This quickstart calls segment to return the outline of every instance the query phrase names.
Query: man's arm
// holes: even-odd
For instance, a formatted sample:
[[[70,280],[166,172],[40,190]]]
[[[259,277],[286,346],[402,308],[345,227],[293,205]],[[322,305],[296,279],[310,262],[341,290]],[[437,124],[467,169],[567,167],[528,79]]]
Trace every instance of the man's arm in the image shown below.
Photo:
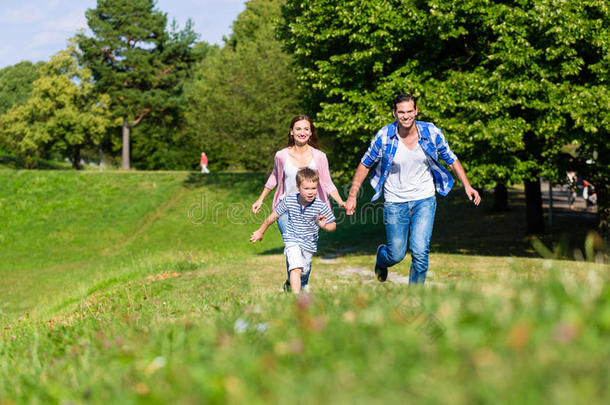
[[[478,206],[481,200],[481,198],[477,190],[471,186],[464,169],[459,160],[455,159],[454,162],[449,165],[465,188],[465,191],[468,197],[474,204]]]
[[[269,226],[279,218],[279,216],[274,210],[265,220],[258,230],[252,233],[250,237],[250,241],[253,243],[263,239],[263,235]]]
[[[361,185],[366,178],[370,170],[371,169],[367,167],[363,164],[361,162],[358,166],[353,178],[352,185],[350,189],[348,197],[345,203],[346,215],[353,215],[356,205],[356,198],[360,189]]]

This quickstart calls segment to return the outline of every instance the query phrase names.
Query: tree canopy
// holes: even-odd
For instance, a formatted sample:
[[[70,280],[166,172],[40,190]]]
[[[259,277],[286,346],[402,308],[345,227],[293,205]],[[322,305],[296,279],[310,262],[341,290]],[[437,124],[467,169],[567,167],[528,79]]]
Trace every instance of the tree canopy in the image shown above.
[[[197,36],[193,30],[191,20],[187,21],[186,27],[179,31],[176,23],[172,24],[171,31],[167,31],[167,19],[166,14],[156,9],[154,0],[98,0],[96,8],[87,10],[86,15],[88,25],[94,37],[88,37],[82,33],[78,35],[79,45],[83,52],[83,60],[92,71],[97,89],[110,95],[112,112],[123,120],[123,137],[122,141],[123,153],[122,166],[128,169],[130,165],[129,143],[130,139],[130,129],[141,122],[151,112],[166,112],[170,109],[179,107],[182,102],[182,86],[184,78],[190,73],[190,67],[195,61],[196,54],[191,51]]]
[[[539,208],[529,231],[539,231],[542,219],[538,178],[543,175],[557,181],[565,175],[559,164],[562,148],[571,142],[577,142],[587,150],[605,149],[607,130],[600,125],[608,115],[607,81],[609,46],[607,3],[601,0],[526,0],[518,2],[479,0],[462,0],[451,2],[432,0],[409,2],[386,0],[331,2],[324,0],[287,0],[279,33],[288,51],[295,55],[308,108],[315,112],[318,125],[333,135],[336,145],[332,161],[336,169],[350,173],[375,131],[392,120],[388,103],[397,92],[410,92],[419,98],[420,119],[434,122],[445,131],[448,139],[467,169],[472,182],[481,186],[525,181],[538,186],[536,195],[528,195],[528,201]],[[607,167],[598,155],[595,164],[607,174]],[[598,94],[602,101],[586,99],[588,93]],[[606,117],[595,119],[594,110]]]
[[[33,87],[33,82],[39,77],[38,70],[43,63],[42,61],[35,64],[29,61],[24,61],[15,65],[6,67],[0,70],[0,115],[9,110],[13,105],[22,103],[30,97]]]
[[[70,158],[77,169],[79,167],[81,150],[98,144],[112,123],[108,114],[109,97],[104,94],[96,94],[93,90],[92,76],[89,70],[79,65],[76,45],[73,40],[69,46],[52,57],[50,61],[39,68],[39,77],[33,84],[32,96],[24,103],[15,105],[5,114],[0,117],[0,143],[23,161],[26,167],[35,167],[39,158],[47,158],[53,154]]]
[[[273,154],[286,143],[291,117],[299,113],[298,105],[300,101],[292,57],[281,49],[281,44],[275,37],[275,25],[280,16],[280,10],[283,0],[252,0],[246,3],[246,8],[233,24],[233,32],[222,49],[215,49],[196,67],[196,79],[189,84],[189,103],[186,116],[188,132],[196,145],[210,157],[210,166],[214,169],[231,167],[258,170],[270,168],[273,164]]]

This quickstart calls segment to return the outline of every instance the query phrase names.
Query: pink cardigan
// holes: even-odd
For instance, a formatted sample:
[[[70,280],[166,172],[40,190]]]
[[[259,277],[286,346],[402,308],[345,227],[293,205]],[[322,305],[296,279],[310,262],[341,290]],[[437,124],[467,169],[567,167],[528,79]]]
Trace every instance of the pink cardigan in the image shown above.
[[[328,161],[325,153],[317,149],[312,147],[313,157],[315,165],[319,175],[318,197],[330,207],[329,196],[336,188],[331,179],[329,171]],[[265,185],[265,187],[271,190],[277,185],[277,189],[274,196],[273,205],[273,209],[279,204],[279,197],[284,194],[284,165],[288,157],[289,148],[284,148],[276,153],[274,160],[274,168]]]

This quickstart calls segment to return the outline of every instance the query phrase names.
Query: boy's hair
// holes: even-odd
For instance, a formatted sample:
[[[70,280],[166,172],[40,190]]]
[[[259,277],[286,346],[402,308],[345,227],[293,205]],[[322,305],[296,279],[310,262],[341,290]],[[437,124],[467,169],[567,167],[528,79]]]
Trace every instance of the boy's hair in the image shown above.
[[[306,167],[298,170],[296,176],[296,181],[297,187],[301,187],[300,186],[303,181],[318,182],[319,182],[319,176],[317,171],[313,169]]]

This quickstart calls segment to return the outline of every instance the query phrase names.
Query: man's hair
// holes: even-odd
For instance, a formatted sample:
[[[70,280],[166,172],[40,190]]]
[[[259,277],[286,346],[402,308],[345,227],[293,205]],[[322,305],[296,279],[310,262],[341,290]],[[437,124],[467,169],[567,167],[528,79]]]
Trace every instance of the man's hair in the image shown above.
[[[306,167],[298,170],[296,176],[296,181],[297,187],[301,187],[300,186],[303,181],[318,182],[319,182],[319,176],[317,171],[313,169]]]
[[[408,101],[413,101],[413,107],[417,109],[417,105],[415,97],[410,94],[406,93],[400,93],[394,98],[393,103],[393,110],[396,110],[397,106],[397,104]]]

